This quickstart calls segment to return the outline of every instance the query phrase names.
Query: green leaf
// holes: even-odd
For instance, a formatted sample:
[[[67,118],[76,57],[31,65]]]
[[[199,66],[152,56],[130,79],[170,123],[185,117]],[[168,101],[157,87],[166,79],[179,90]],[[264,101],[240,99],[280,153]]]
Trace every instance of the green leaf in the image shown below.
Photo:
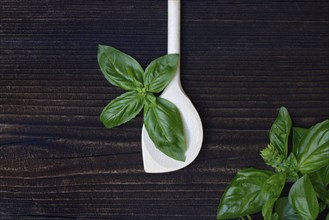
[[[285,184],[286,178],[286,173],[276,173],[270,177],[265,181],[261,191],[261,193],[263,196],[264,200],[269,200],[273,198],[277,199],[280,195],[283,188]]]
[[[158,149],[168,156],[176,160],[185,161],[185,157],[186,145],[184,132],[182,120],[179,111],[175,105],[169,101],[165,99],[158,97],[156,99],[152,98],[153,95],[148,95],[146,104],[144,110],[144,124],[149,135],[151,139],[154,143]]]
[[[329,213],[328,213],[325,219],[325,220],[329,220]]]
[[[144,76],[144,82],[145,88],[149,91],[154,93],[158,93],[162,91],[170,82],[173,78],[176,72],[179,59],[179,55],[177,54],[169,54],[158,58],[150,63],[148,67],[146,68]]]
[[[316,197],[316,193],[307,174],[306,174],[294,183],[290,190],[289,195],[289,202],[294,209],[297,213],[300,216],[304,219],[312,220],[316,218],[318,214],[319,210],[319,205]]]
[[[263,196],[263,201],[267,201],[266,202],[262,208],[262,213],[265,220],[271,220],[272,214],[272,210],[275,202],[279,197],[284,186],[286,181],[286,173],[278,173],[273,175],[264,183],[264,184],[262,188],[261,194],[265,196]]]
[[[296,127],[293,127],[293,145],[292,150],[295,155],[296,155],[301,141],[303,137],[307,134],[308,130],[308,129]]]
[[[277,199],[278,198],[274,198],[269,200],[263,205],[262,210],[262,215],[264,219],[265,220],[271,220],[273,207]]]
[[[135,59],[128,55],[114,48],[109,46],[99,45],[98,48],[98,62],[101,70],[106,79],[112,84],[126,90],[135,90],[138,88],[143,88],[143,79],[144,71],[140,65]]]
[[[308,173],[313,172],[325,166],[329,165],[329,120],[326,120],[317,124],[309,129],[307,133],[300,142],[300,146],[297,150],[296,156],[298,161],[299,171],[302,173]]]
[[[222,219],[233,218],[241,216],[245,216],[247,214],[252,214],[260,211],[263,204],[261,200],[262,200],[262,196],[260,193],[264,184],[268,178],[273,175],[273,172],[264,170],[259,170],[251,168],[247,168],[239,171],[234,178],[231,183],[225,191],[221,199],[217,212],[217,219]]]
[[[299,177],[298,172],[298,165],[297,160],[294,154],[295,153],[290,153],[290,154],[286,160],[284,162],[285,171],[287,174],[287,180],[289,181],[293,181],[293,182],[297,181]]]
[[[143,98],[140,94],[135,91],[129,91],[119,96],[110,102],[103,110],[100,116],[100,119],[104,125],[108,128],[110,128],[121,125],[122,124],[127,122],[133,118],[140,112],[143,107]]]
[[[270,140],[270,144],[273,146],[286,158],[288,153],[288,138],[290,133],[291,127],[292,122],[288,111],[285,107],[281,107],[279,111],[279,113],[271,128],[269,136]]]
[[[279,220],[279,217],[277,213],[273,213],[271,216],[270,220]]]
[[[285,174],[277,174],[273,175],[274,173],[270,171],[263,170],[259,170],[252,168],[247,168],[239,171],[225,191],[220,202],[217,212],[217,219],[235,218],[240,216],[244,216],[248,214],[253,214],[262,210],[262,206],[264,205],[267,200],[278,197],[279,196],[285,181]]]
[[[298,216],[296,212],[292,207],[289,202],[288,197],[282,197],[277,200],[275,206],[275,212],[276,212],[278,216],[278,220],[299,220],[302,218]]]
[[[261,155],[264,160],[266,164],[272,166],[275,170],[277,173],[286,172],[287,174],[287,180],[290,181],[296,181],[298,178],[298,169],[297,160],[293,153],[292,152],[286,160],[285,160],[283,155],[279,153],[277,149],[271,145],[268,145],[268,147],[261,151]]]
[[[314,188],[317,193],[318,197],[329,206],[329,189],[328,191],[329,183],[329,166],[325,166],[327,167],[324,167],[319,170],[309,174],[312,184]]]
[[[281,172],[280,168],[285,158],[285,156],[275,147],[270,144],[269,144],[267,148],[263,149],[260,154],[266,164],[273,167],[277,172]]]
[[[315,172],[309,174],[310,177],[314,186],[320,186],[322,188],[326,188],[329,184],[329,166],[326,166]]]

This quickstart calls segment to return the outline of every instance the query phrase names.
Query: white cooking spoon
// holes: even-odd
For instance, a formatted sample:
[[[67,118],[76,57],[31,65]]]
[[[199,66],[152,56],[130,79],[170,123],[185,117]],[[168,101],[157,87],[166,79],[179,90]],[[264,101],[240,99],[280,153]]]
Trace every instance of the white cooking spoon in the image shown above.
[[[178,64],[177,71],[173,79],[160,96],[170,101],[176,105],[180,112],[183,121],[187,147],[187,150],[185,154],[186,158],[185,162],[175,160],[169,157],[156,148],[156,147],[150,138],[144,125],[142,131],[142,149],[144,169],[146,173],[161,173],[174,171],[182,168],[190,164],[197,156],[202,146],[203,134],[203,129],[200,117],[194,106],[184,92],[181,85],[180,78],[180,68]],[[175,53],[180,53],[180,0],[168,0],[168,54]]]

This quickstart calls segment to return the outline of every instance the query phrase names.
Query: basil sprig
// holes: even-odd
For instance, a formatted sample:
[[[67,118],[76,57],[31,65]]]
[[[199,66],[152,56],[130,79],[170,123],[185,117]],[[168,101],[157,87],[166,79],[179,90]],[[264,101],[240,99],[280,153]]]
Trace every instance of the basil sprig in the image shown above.
[[[308,129],[293,127],[289,113],[286,108],[281,107],[278,116],[274,122],[270,131],[269,136],[270,142],[267,148],[261,151],[261,155],[267,165],[272,166],[274,171],[263,170],[259,170],[251,168],[240,170],[235,177],[222,196],[217,212],[217,219],[238,218],[244,219],[243,215],[250,219],[250,215],[261,211],[265,220],[298,220],[302,219],[313,220],[317,218],[318,214],[329,209],[329,119],[315,125]],[[287,196],[280,198],[281,192],[286,182],[294,182]],[[292,152],[289,153],[288,143],[291,130],[293,135],[292,140]]]
[[[140,64],[132,57],[110,46],[98,45],[98,62],[101,70],[108,82],[127,91],[127,92],[112,100],[103,110],[100,116],[101,122],[108,128],[112,128],[128,122],[139,114],[144,107],[144,123],[150,137],[158,149],[168,156],[176,160],[185,161],[186,144],[182,120],[179,111],[175,105],[169,101],[159,97],[155,97],[152,93],[159,93],[170,83],[176,71],[179,59],[179,54],[169,54],[158,58],[151,62],[148,67],[144,71]]]

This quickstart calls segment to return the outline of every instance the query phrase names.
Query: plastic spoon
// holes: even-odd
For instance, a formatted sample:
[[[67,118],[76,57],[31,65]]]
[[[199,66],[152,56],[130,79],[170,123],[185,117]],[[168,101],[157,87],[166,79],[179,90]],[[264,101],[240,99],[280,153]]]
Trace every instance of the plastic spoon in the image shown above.
[[[190,164],[197,156],[202,146],[203,134],[203,129],[200,117],[199,117],[198,113],[188,97],[186,95],[182,88],[180,80],[180,67],[179,65],[177,71],[173,79],[161,95],[164,98],[170,101],[176,105],[181,114],[184,126],[187,145],[187,150],[185,154],[186,158],[185,162],[175,160],[167,156],[159,150],[156,147],[150,138],[144,125],[142,131],[142,147],[144,170],[148,173],[161,173],[174,171],[182,168]],[[168,0],[168,53],[180,53],[180,0]]]

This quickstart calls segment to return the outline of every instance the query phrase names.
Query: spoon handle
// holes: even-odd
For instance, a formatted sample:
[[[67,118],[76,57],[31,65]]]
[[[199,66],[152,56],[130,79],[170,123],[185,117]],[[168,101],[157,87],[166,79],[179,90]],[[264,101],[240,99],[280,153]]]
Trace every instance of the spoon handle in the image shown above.
[[[180,53],[180,42],[181,20],[181,0],[168,0],[168,54],[175,53],[181,54]],[[180,60],[174,77],[167,87],[166,88],[163,93],[164,94],[168,93],[170,91],[177,91],[177,89],[183,91],[180,80]]]
[[[180,9],[181,1],[179,0],[168,0],[168,54],[173,53],[180,53],[180,20],[181,18],[180,13]]]

